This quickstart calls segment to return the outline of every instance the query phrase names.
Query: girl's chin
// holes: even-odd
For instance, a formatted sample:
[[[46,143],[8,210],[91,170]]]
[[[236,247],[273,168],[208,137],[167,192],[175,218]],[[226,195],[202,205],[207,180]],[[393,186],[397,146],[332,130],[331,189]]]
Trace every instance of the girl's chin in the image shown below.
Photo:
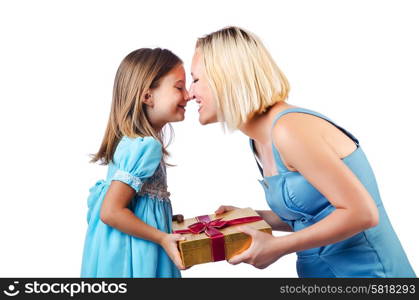
[[[182,113],[178,113],[175,118],[172,118],[174,119],[170,122],[176,122],[183,121],[185,118],[185,114],[184,112]]]

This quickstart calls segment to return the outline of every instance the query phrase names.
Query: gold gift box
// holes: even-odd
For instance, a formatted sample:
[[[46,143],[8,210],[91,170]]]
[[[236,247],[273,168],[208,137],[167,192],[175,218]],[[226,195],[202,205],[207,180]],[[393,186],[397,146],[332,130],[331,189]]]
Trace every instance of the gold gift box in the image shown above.
[[[178,244],[182,260],[185,267],[191,266],[204,263],[213,262],[211,239],[204,233],[197,234],[188,233],[182,234],[185,238],[184,242],[179,240]],[[243,225],[249,226],[260,231],[272,234],[272,228],[263,220],[237,225],[232,225],[218,230],[224,235],[225,247],[225,253],[226,259],[230,259],[233,256],[247,249],[251,243],[251,237],[241,232],[237,231],[237,227]],[[211,220],[222,218],[224,221],[251,216],[260,216],[252,208],[244,208],[242,209],[237,209],[218,215],[213,214],[209,215]],[[173,231],[187,229],[189,225],[193,224],[197,222],[197,218],[189,218],[180,223],[174,221],[172,224]]]

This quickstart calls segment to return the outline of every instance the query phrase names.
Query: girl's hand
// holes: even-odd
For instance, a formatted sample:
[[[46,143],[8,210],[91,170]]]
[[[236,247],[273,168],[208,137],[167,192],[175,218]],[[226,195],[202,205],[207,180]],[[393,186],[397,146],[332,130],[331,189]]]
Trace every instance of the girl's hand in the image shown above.
[[[223,205],[219,207],[215,212],[216,215],[221,214],[226,212],[229,211],[236,209],[238,209],[238,207],[232,206],[227,206]]]
[[[163,238],[162,239],[160,244],[171,259],[179,270],[185,270],[185,268],[182,262],[180,254],[178,248],[177,241],[180,241],[186,239],[180,234],[165,234]]]
[[[278,247],[278,242],[277,238],[267,233],[261,232],[251,227],[243,225],[238,228],[238,230],[252,237],[252,242],[249,248],[243,252],[239,254],[232,257],[228,262],[234,265],[244,262],[250,264],[259,269],[263,269],[273,263],[285,254],[285,253],[282,249]]]
[[[184,216],[181,214],[177,214],[172,216],[172,221],[176,221],[178,223],[182,223],[184,220]]]

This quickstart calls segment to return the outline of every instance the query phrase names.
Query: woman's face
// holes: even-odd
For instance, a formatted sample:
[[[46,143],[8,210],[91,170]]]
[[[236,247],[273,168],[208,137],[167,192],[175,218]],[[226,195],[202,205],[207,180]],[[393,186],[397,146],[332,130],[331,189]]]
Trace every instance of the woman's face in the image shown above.
[[[199,107],[199,122],[204,125],[217,122],[217,107],[206,76],[203,65],[201,52],[197,48],[193,57],[191,66],[192,82],[189,92],[190,97],[195,99]]]
[[[183,65],[180,64],[175,67],[166,75],[160,80],[159,86],[151,91],[151,98],[147,101],[153,105],[147,109],[148,116],[152,125],[160,128],[167,123],[180,121],[184,120],[185,114],[185,107],[189,99],[188,91],[185,86],[185,71]]]

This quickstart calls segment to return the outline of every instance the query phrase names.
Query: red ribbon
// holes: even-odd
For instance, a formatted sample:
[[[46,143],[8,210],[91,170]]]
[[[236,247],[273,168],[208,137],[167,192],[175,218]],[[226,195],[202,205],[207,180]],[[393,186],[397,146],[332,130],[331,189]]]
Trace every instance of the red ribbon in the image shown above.
[[[223,233],[218,230],[229,226],[247,223],[254,222],[262,220],[261,216],[256,216],[244,217],[231,220],[223,221],[222,218],[216,219],[211,221],[210,217],[206,215],[196,217],[197,221],[196,223],[189,225],[187,229],[177,230],[173,233],[185,234],[186,233],[199,234],[203,232],[211,239],[212,249],[213,261],[218,261],[225,260],[225,244],[224,237]]]

